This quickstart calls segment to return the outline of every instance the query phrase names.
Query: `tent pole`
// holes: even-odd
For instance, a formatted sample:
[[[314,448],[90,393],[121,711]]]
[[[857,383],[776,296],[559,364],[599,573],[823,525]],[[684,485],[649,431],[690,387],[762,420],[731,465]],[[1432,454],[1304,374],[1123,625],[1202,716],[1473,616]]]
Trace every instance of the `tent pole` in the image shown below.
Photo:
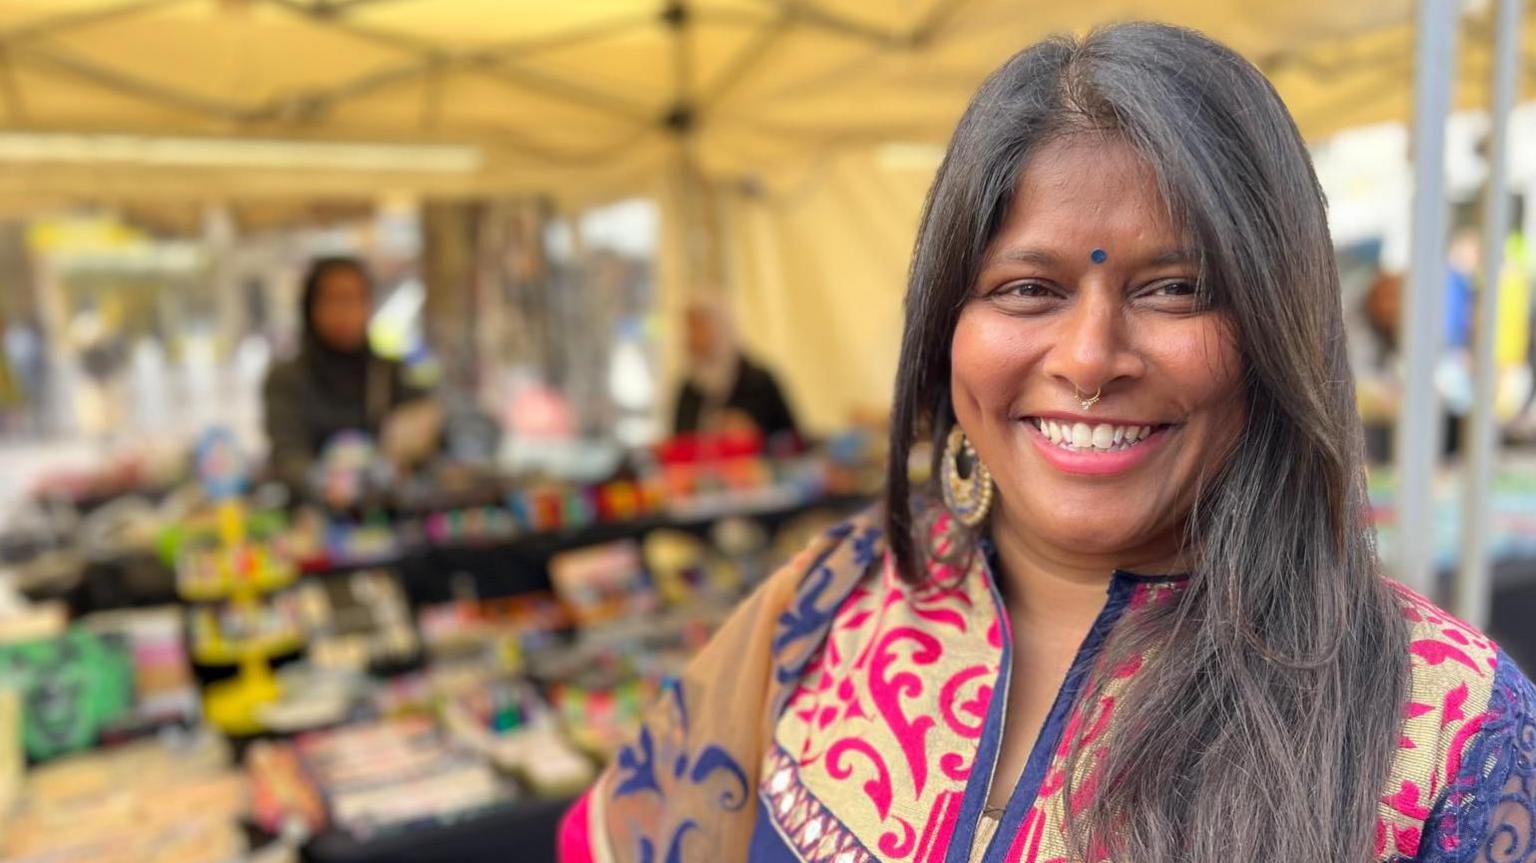
[[[1415,91],[1412,148],[1415,182],[1412,213],[1410,268],[1400,330],[1405,372],[1402,403],[1395,444],[1398,479],[1395,571],[1399,580],[1410,588],[1427,594],[1433,591],[1435,532],[1432,480],[1439,453],[1441,413],[1433,375],[1443,342],[1441,309],[1446,280],[1447,203],[1445,189],[1445,138],[1454,78],[1458,3],[1453,0],[1419,0],[1416,30]]]
[[[1509,117],[1517,86],[1522,9],[1522,0],[1498,0],[1494,29],[1494,60],[1488,156],[1489,175],[1485,192],[1481,257],[1482,278],[1477,295],[1473,347],[1474,399],[1465,437],[1470,446],[1463,498],[1462,559],[1454,600],[1455,613],[1475,626],[1486,626],[1491,592],[1490,529],[1494,470],[1500,444],[1494,411],[1497,391],[1497,371],[1495,353],[1499,282],[1503,264],[1503,253],[1511,215],[1508,192],[1508,135]]]

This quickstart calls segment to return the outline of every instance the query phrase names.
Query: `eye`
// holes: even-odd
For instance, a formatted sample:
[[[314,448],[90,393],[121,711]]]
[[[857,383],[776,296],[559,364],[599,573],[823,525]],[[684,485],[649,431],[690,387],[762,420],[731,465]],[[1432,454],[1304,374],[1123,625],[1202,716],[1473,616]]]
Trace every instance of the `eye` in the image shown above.
[[[1157,296],[1177,297],[1196,296],[1198,292],[1197,286],[1193,280],[1170,280],[1155,285],[1150,293]]]
[[[1152,282],[1135,295],[1135,299],[1147,308],[1182,314],[1198,312],[1206,299],[1197,278],[1168,278]]]
[[[1054,295],[1054,291],[1045,283],[1030,281],[1024,281],[1003,285],[992,292],[991,296],[996,297],[1045,298]]]

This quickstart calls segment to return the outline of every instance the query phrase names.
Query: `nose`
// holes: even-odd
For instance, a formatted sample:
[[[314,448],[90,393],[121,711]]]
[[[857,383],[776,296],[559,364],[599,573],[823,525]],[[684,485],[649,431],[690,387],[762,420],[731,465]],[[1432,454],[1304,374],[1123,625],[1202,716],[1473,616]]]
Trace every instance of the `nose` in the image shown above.
[[[1110,390],[1114,382],[1134,376],[1138,365],[1117,297],[1110,296],[1111,291],[1082,287],[1075,301],[1057,320],[1044,370],[1065,388],[1088,394]]]

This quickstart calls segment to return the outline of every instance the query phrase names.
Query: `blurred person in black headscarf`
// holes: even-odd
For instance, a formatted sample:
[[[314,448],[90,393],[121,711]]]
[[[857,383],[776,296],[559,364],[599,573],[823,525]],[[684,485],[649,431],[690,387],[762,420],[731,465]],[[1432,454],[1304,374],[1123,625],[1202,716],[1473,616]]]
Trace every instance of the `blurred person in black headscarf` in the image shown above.
[[[264,386],[265,426],[271,447],[270,464],[275,476],[296,490],[304,488],[314,462],[331,439],[349,429],[364,432],[378,440],[384,453],[400,467],[410,467],[437,450],[443,414],[429,393],[406,382],[401,364],[373,353],[368,341],[368,327],[373,311],[373,283],[363,263],[351,257],[327,257],[313,261],[304,282],[302,298],[303,338],[300,355],[271,369]]]
[[[674,433],[715,433],[754,429],[770,442],[789,440],[793,446],[801,440],[798,425],[778,382],[771,371],[747,358],[737,343],[733,326],[723,305],[719,302],[696,300],[687,308],[685,319],[688,367],[685,380],[676,401]]]

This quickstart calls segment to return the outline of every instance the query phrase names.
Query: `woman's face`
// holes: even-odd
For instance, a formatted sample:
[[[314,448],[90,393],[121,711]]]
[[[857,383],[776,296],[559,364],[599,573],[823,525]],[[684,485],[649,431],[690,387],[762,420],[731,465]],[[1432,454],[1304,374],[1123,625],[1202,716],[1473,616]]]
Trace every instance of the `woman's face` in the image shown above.
[[[366,344],[368,323],[372,313],[371,288],[365,276],[352,267],[331,267],[321,276],[312,312],[316,334],[328,346],[335,350],[349,352],[361,350]]]
[[[1175,549],[1198,483],[1226,458],[1242,427],[1241,361],[1228,319],[1196,305],[1197,259],[1187,240],[1172,224],[1151,170],[1128,145],[1108,139],[1069,138],[1042,147],[1029,159],[1003,223],[984,253],[980,274],[958,320],[952,343],[952,399],[956,416],[998,484],[1003,528],[1061,552],[1115,555],[1117,567],[1164,563]],[[1081,402],[1098,392],[1100,400],[1085,409]]]

